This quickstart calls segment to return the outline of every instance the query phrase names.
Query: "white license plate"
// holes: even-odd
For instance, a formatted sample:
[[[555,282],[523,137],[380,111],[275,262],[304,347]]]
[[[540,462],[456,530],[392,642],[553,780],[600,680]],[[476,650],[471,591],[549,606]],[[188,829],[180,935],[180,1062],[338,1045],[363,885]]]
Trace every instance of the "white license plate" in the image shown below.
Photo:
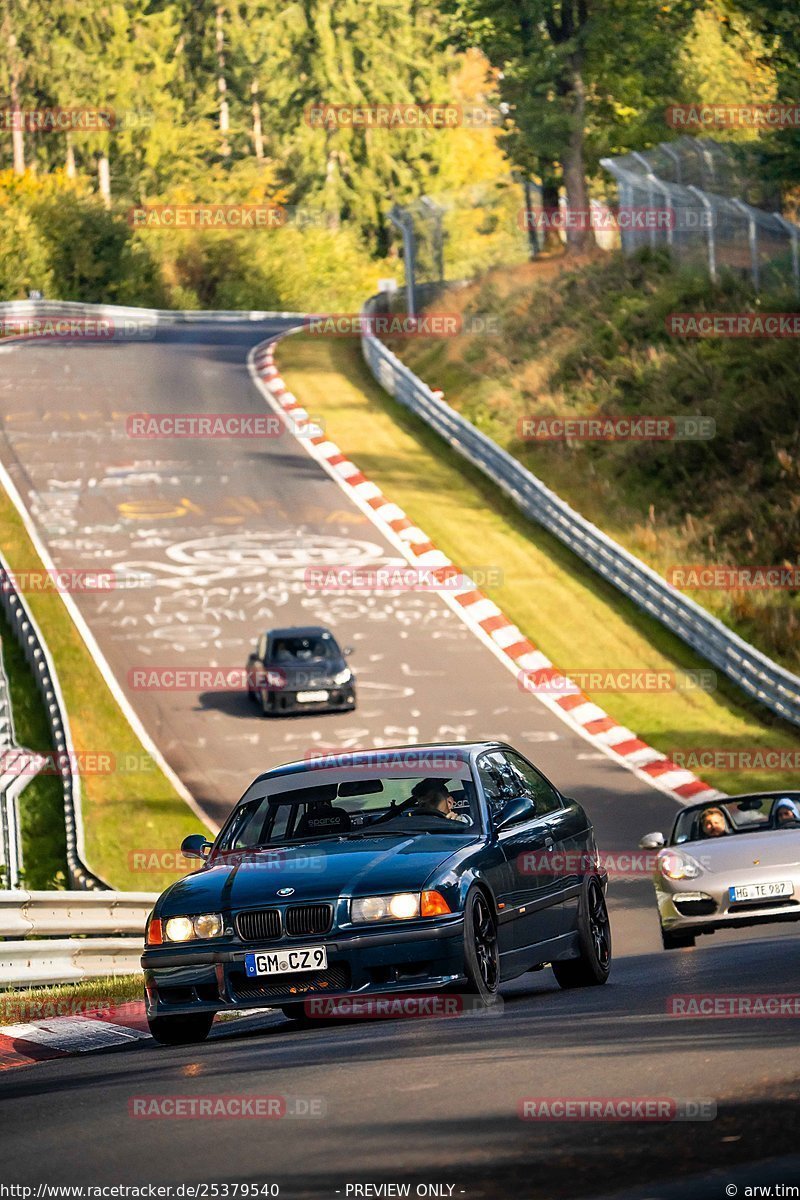
[[[248,953],[245,957],[245,972],[248,977],[286,973],[323,970],[327,969],[327,951],[324,945]]]
[[[303,691],[297,693],[297,701],[300,703],[305,703],[322,702],[328,700],[329,696],[329,692],[325,690],[320,691]]]
[[[764,883],[733,886],[729,887],[729,901],[735,902],[749,901],[763,899],[774,899],[792,895],[794,890],[793,885],[790,881],[777,881]]]

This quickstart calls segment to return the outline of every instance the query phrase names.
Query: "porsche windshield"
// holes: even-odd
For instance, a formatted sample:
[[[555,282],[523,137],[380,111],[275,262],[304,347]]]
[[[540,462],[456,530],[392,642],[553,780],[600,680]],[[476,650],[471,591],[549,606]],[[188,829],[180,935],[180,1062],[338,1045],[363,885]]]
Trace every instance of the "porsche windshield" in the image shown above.
[[[766,795],[756,795],[712,802],[700,809],[690,809],[680,814],[675,825],[672,844],[679,844],[759,831],[800,830],[800,792],[776,793]]]
[[[245,850],[325,838],[434,833],[474,835],[481,825],[474,787],[468,779],[403,775],[344,780],[314,784],[243,801],[235,811],[219,842],[219,849],[226,851]]]

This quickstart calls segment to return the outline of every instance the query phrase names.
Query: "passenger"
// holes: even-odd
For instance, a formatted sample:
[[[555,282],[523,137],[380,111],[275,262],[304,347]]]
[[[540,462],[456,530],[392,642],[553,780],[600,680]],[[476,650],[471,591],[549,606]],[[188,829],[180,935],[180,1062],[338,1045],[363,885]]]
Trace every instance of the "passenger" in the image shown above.
[[[728,835],[729,831],[726,819],[722,810],[716,806],[703,811],[700,818],[700,829],[702,838],[713,838]]]
[[[796,802],[787,797],[778,800],[773,809],[772,816],[772,824],[774,829],[785,828],[800,828],[800,810]]]

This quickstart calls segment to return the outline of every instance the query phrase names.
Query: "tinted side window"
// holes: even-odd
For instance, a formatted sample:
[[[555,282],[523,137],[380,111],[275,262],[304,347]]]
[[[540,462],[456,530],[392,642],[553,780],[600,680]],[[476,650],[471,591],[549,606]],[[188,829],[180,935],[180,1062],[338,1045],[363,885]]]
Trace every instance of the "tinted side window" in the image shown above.
[[[494,817],[498,816],[510,799],[523,795],[530,795],[529,791],[519,771],[515,770],[506,754],[496,751],[485,755],[478,761],[478,770],[490,809]]]
[[[559,809],[561,805],[559,796],[556,791],[542,775],[519,755],[512,753],[507,756],[515,771],[525,780],[525,790],[535,801],[537,815],[542,815]]]

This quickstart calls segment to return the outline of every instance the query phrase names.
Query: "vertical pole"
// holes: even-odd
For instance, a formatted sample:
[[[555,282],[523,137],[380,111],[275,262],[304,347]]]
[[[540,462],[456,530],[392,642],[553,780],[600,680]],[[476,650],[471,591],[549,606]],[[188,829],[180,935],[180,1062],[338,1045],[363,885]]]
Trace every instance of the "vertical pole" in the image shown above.
[[[779,213],[774,213],[773,215],[788,233],[791,240],[792,252],[792,275],[796,292],[800,295],[800,250],[798,243],[800,232],[800,227],[790,222]]]
[[[705,211],[709,215],[708,228],[708,266],[710,278],[715,282],[717,281],[716,246],[714,229],[713,224],[713,209],[710,201],[704,192],[692,185],[687,189],[697,195]]]
[[[751,275],[755,291],[760,291],[760,265],[758,255],[758,244],[757,229],[754,211],[738,199],[732,199],[731,203],[743,214],[748,224],[748,239],[751,262]]]

